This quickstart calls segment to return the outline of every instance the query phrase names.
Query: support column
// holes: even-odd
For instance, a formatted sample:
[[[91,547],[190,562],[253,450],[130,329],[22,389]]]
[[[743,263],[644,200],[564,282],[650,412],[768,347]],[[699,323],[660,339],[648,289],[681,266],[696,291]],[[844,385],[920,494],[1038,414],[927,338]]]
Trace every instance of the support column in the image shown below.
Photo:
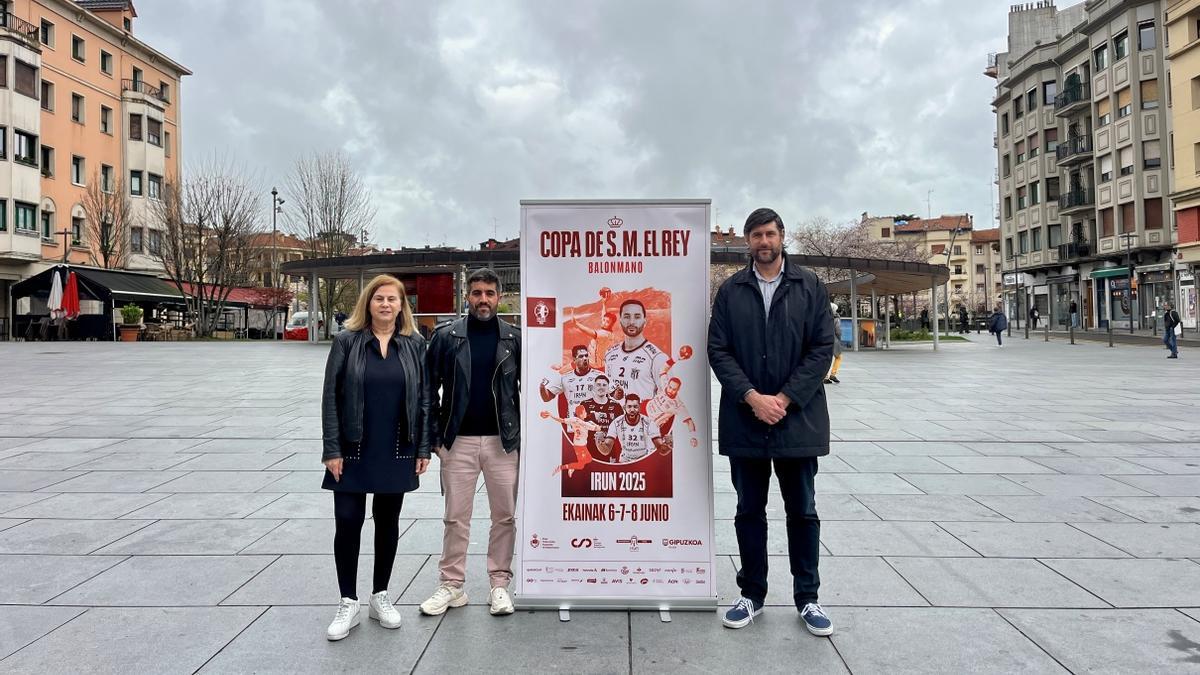
[[[309,293],[310,299],[309,303],[308,326],[307,334],[309,344],[315,344],[318,340],[318,326],[320,314],[319,285],[317,273],[314,271],[310,273],[309,284]]]
[[[885,323],[884,321],[885,332],[884,330],[885,347],[890,349],[890,325],[891,307],[885,307],[884,315]],[[884,296],[889,298],[888,299],[890,303],[890,296]]]
[[[871,317],[876,334],[876,348],[878,348],[880,337],[878,333],[879,324],[878,319],[878,300],[876,291],[872,287],[871,294]]]
[[[856,282],[856,272],[851,269],[850,288],[850,298],[852,329],[852,352],[859,352],[859,333],[858,310],[858,298]]]
[[[936,276],[931,279],[931,310],[930,315],[933,321],[932,329],[933,337],[933,347],[934,351],[938,351],[939,341],[939,335],[937,323],[938,322],[937,307],[937,289]]]

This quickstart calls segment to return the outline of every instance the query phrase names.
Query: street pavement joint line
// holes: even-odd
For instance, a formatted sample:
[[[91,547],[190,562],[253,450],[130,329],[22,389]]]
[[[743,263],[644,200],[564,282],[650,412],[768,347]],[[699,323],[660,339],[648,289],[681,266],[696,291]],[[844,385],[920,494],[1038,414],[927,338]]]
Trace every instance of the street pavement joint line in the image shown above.
[[[0,516],[11,511],[13,511],[45,501],[65,493],[51,493],[30,492],[21,494],[36,495],[41,497],[30,503],[8,509],[4,511],[0,511]]]
[[[260,575],[283,557],[282,554],[275,554],[274,559],[249,578],[235,589],[229,593],[216,603],[216,606],[223,606],[223,603],[235,594],[242,588],[253,581],[256,577]]]
[[[1101,507],[1110,509],[1122,514],[1144,524],[1154,524],[1153,521],[1144,520],[1132,514],[1127,512],[1116,506],[1100,503],[1095,500],[1094,496],[1085,496],[1083,498]],[[1156,497],[1161,499],[1163,497]]]
[[[1153,559],[1164,559],[1154,557],[1142,558],[1129,552],[1114,544],[1101,539],[1096,536],[1077,527],[1076,528],[1076,523],[1066,522],[1064,524],[1073,529],[1095,540],[1101,544],[1111,547],[1126,554],[1132,559],[1138,560]]]
[[[259,620],[271,609],[271,605],[262,608],[259,614],[251,621],[246,624],[240,631],[205,660],[193,673],[193,675],[201,671],[210,662],[234,641],[237,639]]]
[[[123,558],[90,576],[86,579],[78,583],[47,600],[41,604],[46,605],[74,590],[80,586],[89,582],[102,574],[127,561],[134,556],[128,555]]]
[[[894,566],[888,558],[888,556],[880,556],[884,563],[890,568],[920,597],[926,602],[929,607],[938,607],[933,603],[910,581],[905,576],[901,571]]]
[[[1106,600],[1080,583],[1068,577],[1063,573],[1051,566],[1046,564],[1043,559],[1035,558],[1035,560],[1045,568],[1063,579],[1070,584],[1077,587],[1106,605],[1110,608],[1115,608],[1116,606]],[[1082,560],[1078,558],[1073,558],[1069,560]]]
[[[263,510],[292,493],[278,493],[277,497],[261,507],[239,518],[244,520],[251,519],[253,515]],[[271,493],[260,493],[257,492],[249,494],[273,494]],[[304,493],[294,493],[297,494],[306,494]]]
[[[73,622],[83,616],[93,608],[88,607],[74,616],[55,627],[41,636],[24,645],[9,655],[0,660],[0,665],[5,661],[15,656],[21,651],[42,640],[48,637],[55,632],[68,624]]]
[[[162,493],[162,497],[142,506],[136,507],[126,512],[116,516],[112,519],[116,520],[120,519],[137,511],[148,507],[158,503],[170,497],[174,493]],[[153,493],[143,493],[148,495],[155,494]],[[133,521],[138,519],[129,519]]]
[[[107,546],[115,544],[133,535],[138,533],[156,523],[161,522],[158,520],[148,520],[142,521],[144,525],[110,542],[108,542],[88,552],[84,555],[90,555],[94,554],[101,549]],[[121,522],[138,522],[137,520],[132,519],[130,520]]]
[[[1035,646],[1049,658],[1062,668],[1065,672],[1070,673],[1074,672],[1064,664],[1033,638],[1025,633],[1015,624],[1011,621],[1002,613],[995,608],[990,610],[997,615],[1021,635]]]
[[[430,637],[423,649],[414,662],[412,669],[408,672],[413,675],[416,671],[432,643],[436,638],[437,633],[440,629],[441,623],[444,622],[447,612],[444,612],[437,617],[437,624],[434,628]]]
[[[405,586],[397,595],[397,599],[401,598],[416,584],[422,570],[430,563],[433,556],[430,554],[414,554],[417,555],[425,555],[426,559],[417,566],[417,571]]]
[[[998,510],[990,507],[982,502],[979,501],[976,496],[964,495],[966,497],[977,504],[981,507],[998,515],[1011,523],[1019,522],[1014,520]]]
[[[931,521],[934,526],[962,544],[976,554],[980,559],[987,559],[990,558],[979,551],[975,549],[967,543],[942,526],[941,522]],[[987,521],[967,521],[959,524],[968,524],[972,523],[983,524]],[[947,523],[952,521],[943,521]]]
[[[280,519],[276,526],[272,528],[256,539],[237,551],[234,555],[240,555],[247,549],[263,539],[285,524],[291,519]]]
[[[862,506],[870,513],[876,516],[879,520],[883,522],[888,522],[880,514],[873,511],[868,504],[858,499],[856,495],[849,495],[851,499]]]

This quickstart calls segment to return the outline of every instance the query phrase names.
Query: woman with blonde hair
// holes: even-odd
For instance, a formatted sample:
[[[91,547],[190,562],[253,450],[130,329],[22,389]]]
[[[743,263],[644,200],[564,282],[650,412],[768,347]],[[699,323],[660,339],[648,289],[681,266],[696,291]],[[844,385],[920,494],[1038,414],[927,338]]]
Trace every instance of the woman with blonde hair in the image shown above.
[[[334,492],[335,527],[334,551],[341,602],[327,633],[328,640],[341,640],[359,623],[360,605],[355,587],[362,526],[366,515],[366,494],[372,494],[372,512],[375,523],[375,555],[373,585],[368,614],[386,628],[399,628],[401,620],[387,593],[399,535],[398,522],[405,492],[416,490],[429,462],[430,448],[425,426],[429,407],[423,393],[425,342],[416,327],[402,282],[390,275],[379,275],[370,281],[361,293],[343,331],[335,337],[327,362],[322,398],[323,462],[326,468],[323,488]]]

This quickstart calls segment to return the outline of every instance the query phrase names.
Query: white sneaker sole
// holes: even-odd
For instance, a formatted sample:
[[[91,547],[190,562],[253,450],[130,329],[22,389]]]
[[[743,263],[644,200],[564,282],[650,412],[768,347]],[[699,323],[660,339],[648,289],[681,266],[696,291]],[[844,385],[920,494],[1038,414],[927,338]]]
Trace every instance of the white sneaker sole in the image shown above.
[[[464,592],[458,599],[452,600],[446,605],[432,610],[426,608],[423,603],[420,607],[420,611],[427,616],[435,616],[443,614],[447,611],[448,608],[459,608],[469,603],[467,595]]]
[[[374,607],[370,607],[368,613],[369,618],[378,621],[381,627],[388,629],[396,629],[400,628],[402,622],[400,617],[397,618],[394,623],[383,620],[375,609]]]
[[[756,610],[751,617],[738,621],[732,621],[723,616],[722,621],[723,626],[733,629],[739,629],[747,626],[752,623],[753,617],[759,616],[763,613],[763,609]]]
[[[327,639],[330,641],[338,641],[347,637],[352,629],[360,624],[360,616],[356,616],[352,621],[348,628],[344,632],[337,634],[327,632]]]
[[[493,616],[510,615],[514,613],[515,609],[516,608],[511,605],[503,608],[497,608],[493,606],[489,606],[489,613]]]
[[[824,629],[820,629],[812,627],[807,622],[803,622],[809,633],[815,636],[826,637],[832,635],[833,631],[832,626],[828,628]]]

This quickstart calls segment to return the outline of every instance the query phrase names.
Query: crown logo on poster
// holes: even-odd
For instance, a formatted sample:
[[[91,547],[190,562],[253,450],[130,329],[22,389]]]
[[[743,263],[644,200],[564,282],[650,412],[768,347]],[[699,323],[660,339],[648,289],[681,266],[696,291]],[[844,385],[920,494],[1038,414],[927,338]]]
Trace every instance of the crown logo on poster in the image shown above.
[[[619,217],[615,216],[608,220],[608,225],[612,228],[620,228],[623,224],[623,220]]]
[[[556,326],[556,304],[554,298],[543,298],[531,297],[527,299],[527,314],[533,318],[530,326],[540,328],[552,328]]]

